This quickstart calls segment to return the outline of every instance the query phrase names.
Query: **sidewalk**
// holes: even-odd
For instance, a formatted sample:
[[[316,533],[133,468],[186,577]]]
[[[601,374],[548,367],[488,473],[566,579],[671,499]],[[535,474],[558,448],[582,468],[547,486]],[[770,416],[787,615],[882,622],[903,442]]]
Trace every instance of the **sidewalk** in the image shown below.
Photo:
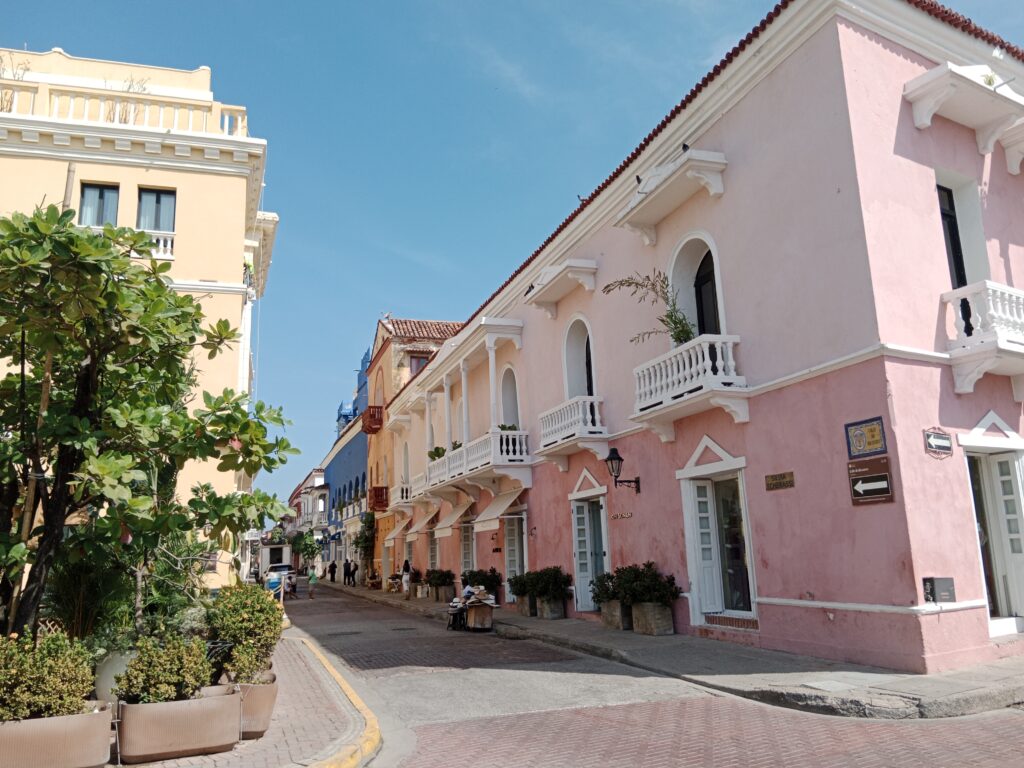
[[[607,659],[765,703],[833,715],[888,719],[940,718],[974,714],[1024,703],[1024,657],[1014,657],[952,672],[930,675],[913,675],[682,635],[653,637],[608,629],[596,622],[574,619],[551,621],[525,617],[501,607],[494,614],[494,630],[499,636],[535,640]],[[404,596],[322,582],[325,586],[435,619],[447,620],[447,605],[424,599],[404,600]]]

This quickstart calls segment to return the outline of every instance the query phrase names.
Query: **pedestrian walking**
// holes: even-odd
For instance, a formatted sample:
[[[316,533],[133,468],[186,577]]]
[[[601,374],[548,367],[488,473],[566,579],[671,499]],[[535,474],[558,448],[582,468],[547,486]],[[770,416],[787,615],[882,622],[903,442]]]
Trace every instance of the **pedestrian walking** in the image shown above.
[[[297,590],[296,577],[294,573],[289,573],[286,581],[284,585],[285,596],[293,599],[297,597]]]
[[[343,565],[343,585],[349,585],[350,581],[352,570],[351,562],[346,558]]]
[[[329,578],[331,583],[335,583],[335,577],[337,569],[337,564],[333,560],[328,567]]]
[[[318,582],[318,577],[315,568],[310,571],[309,575],[308,588],[308,595],[309,599],[314,599],[315,588]]]
[[[409,600],[411,596],[411,590],[410,586],[411,576],[411,569],[409,560],[407,558],[404,562],[402,569],[402,588],[405,595],[405,599]]]
[[[351,570],[350,575],[350,584],[355,587],[356,584],[356,576],[359,566],[357,561],[353,561]]]

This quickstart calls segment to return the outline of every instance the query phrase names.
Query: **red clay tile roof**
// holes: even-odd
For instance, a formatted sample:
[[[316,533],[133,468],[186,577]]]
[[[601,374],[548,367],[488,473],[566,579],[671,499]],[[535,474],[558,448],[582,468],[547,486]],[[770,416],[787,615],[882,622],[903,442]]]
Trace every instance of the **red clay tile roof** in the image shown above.
[[[585,198],[517,269],[478,307],[464,324],[453,324],[462,326],[467,325],[526,268],[609,186],[626,171],[629,167],[671,122],[687,107],[748,47],[789,7],[800,0],[780,0],[764,18],[723,57],[658,124],[617,167],[614,171]],[[932,0],[902,0],[902,1],[967,34],[991,45],[1001,48],[1014,58],[1024,63],[1024,49],[981,27],[968,18]],[[406,382],[406,387],[418,377],[419,373]],[[402,394],[404,387],[395,396]]]
[[[406,338],[428,339],[442,341],[452,337],[461,329],[464,323],[458,322],[391,318],[384,321],[393,329],[395,335]]]

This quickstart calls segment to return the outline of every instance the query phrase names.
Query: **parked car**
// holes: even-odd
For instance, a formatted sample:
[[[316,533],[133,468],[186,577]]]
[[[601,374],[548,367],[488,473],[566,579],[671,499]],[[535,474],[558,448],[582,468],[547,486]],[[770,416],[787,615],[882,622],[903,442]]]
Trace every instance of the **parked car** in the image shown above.
[[[272,564],[263,572],[262,579],[264,584],[271,573],[280,574],[282,578],[286,577],[289,574],[294,574],[295,572],[291,565],[287,563]]]

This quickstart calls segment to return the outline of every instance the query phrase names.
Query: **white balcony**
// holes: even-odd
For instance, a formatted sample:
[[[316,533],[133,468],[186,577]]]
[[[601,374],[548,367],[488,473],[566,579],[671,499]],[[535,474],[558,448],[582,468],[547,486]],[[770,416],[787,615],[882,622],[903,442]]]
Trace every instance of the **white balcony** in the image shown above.
[[[715,408],[724,408],[738,424],[749,421],[745,378],[738,373],[734,350],[740,341],[738,336],[704,334],[634,369],[635,391],[635,413],[629,418],[655,431],[664,442],[675,440],[674,421]]]
[[[1024,402],[1024,291],[991,281],[982,281],[942,294],[948,319],[951,315],[954,334],[947,344],[953,365],[955,391],[961,394],[972,393],[977,381],[986,373],[1011,376],[1015,401]]]
[[[524,431],[501,431],[486,434],[464,446],[449,452],[439,459],[429,462],[426,472],[426,493],[464,479],[481,487],[493,488],[494,482],[499,476],[515,478],[526,488],[532,486],[530,465],[532,461],[528,446],[528,433]]]
[[[391,487],[389,494],[389,509],[397,509],[412,510],[412,488],[411,483],[400,483]]]
[[[587,396],[577,396],[540,415],[540,447],[535,452],[537,456],[555,462],[563,472],[568,470],[568,456],[583,450],[589,450],[602,461],[608,454],[607,429],[601,414],[602,398]]]
[[[156,259],[174,259],[174,246],[175,234],[171,232],[149,231],[148,234],[154,244],[151,250],[151,256]]]
[[[317,513],[316,518],[315,529],[320,530],[325,529],[328,525],[328,513],[325,511],[321,511]]]
[[[411,480],[410,489],[411,497],[415,498],[423,494],[427,487],[426,480],[426,473],[422,473],[412,477]]]

